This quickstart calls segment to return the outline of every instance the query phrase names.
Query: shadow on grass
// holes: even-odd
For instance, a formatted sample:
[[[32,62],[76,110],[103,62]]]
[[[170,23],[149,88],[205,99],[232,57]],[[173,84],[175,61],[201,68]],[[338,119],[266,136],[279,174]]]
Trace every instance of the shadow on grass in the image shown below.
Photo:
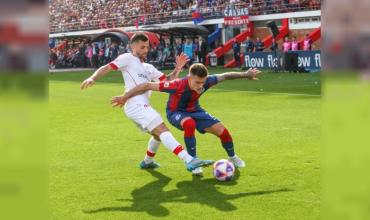
[[[162,190],[171,180],[170,178],[154,170],[148,171],[156,180],[147,184],[142,187],[131,191],[132,199],[120,199],[117,201],[127,202],[131,202],[131,206],[113,207],[105,207],[92,210],[87,210],[83,213],[90,214],[105,212],[144,212],[152,216],[161,217],[168,216],[171,211],[162,205],[164,203],[176,202],[185,203],[197,203],[211,207],[221,211],[232,211],[238,209],[229,201],[248,196],[255,196],[282,192],[293,191],[286,188],[281,189],[239,193],[235,194],[226,194],[218,191],[217,187],[223,185],[236,185],[240,174],[237,169],[235,176],[231,182],[219,182],[213,178],[209,179],[204,179],[194,176],[191,181],[181,181],[176,184],[177,189],[166,191]]]

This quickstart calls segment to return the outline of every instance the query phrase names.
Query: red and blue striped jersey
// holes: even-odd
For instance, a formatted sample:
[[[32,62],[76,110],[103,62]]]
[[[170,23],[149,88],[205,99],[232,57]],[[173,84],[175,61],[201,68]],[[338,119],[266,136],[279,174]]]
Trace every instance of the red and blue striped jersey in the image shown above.
[[[159,90],[170,94],[169,99],[167,103],[167,111],[173,112],[178,111],[194,112],[202,109],[199,104],[199,100],[200,96],[210,88],[218,83],[217,77],[213,75],[207,77],[207,79],[203,87],[203,90],[201,94],[199,94],[195,91],[190,89],[189,86],[188,77],[171,81],[166,81],[160,82],[159,86]]]

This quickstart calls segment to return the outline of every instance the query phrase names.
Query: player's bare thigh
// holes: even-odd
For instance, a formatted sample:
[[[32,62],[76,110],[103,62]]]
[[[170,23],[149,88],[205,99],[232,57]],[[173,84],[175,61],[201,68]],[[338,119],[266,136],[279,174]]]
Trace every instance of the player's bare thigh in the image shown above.
[[[151,133],[154,137],[155,138],[157,137],[159,140],[159,136],[164,132],[169,131],[169,130],[165,124],[163,123],[160,124],[160,125],[153,129]]]
[[[223,124],[220,122],[219,122],[215,124],[210,127],[203,129],[208,133],[209,133],[213,134],[217,136],[220,136],[223,132],[225,128]]]

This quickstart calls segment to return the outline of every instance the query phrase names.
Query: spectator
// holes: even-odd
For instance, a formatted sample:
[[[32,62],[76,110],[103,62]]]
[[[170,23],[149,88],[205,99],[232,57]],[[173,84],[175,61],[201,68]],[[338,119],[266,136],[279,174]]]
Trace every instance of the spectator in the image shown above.
[[[270,49],[272,51],[276,51],[278,49],[278,45],[274,37],[272,40],[272,43]]]
[[[311,44],[311,39],[310,39],[308,34],[306,34],[303,42],[303,50],[311,50],[312,48],[312,44],[311,46],[312,42]]]
[[[93,54],[92,59],[92,67],[96,69],[97,67],[98,69],[98,55],[99,51],[98,47],[96,43],[92,43],[92,50]]]
[[[285,37],[285,39],[283,45],[283,51],[286,52],[287,52],[291,50],[291,41],[290,43],[289,37]]]
[[[174,54],[179,55],[183,52],[183,45],[181,41],[181,39],[177,39],[176,42],[176,48],[175,49],[176,53]]]
[[[110,59],[111,61],[115,60],[118,56],[118,48],[117,43],[113,42],[111,45],[109,53],[110,53]]]
[[[256,51],[259,51],[260,52],[264,50],[264,44],[258,36],[257,38],[256,47]]]
[[[166,62],[170,55],[170,49],[169,44],[165,43],[164,42],[164,46],[162,50],[161,58],[159,62],[162,68],[165,67]]]
[[[192,64],[193,60],[193,46],[190,38],[188,38],[187,37],[186,42],[183,46],[183,50],[186,55],[188,56],[189,60],[189,61],[188,65],[190,66]]]
[[[297,41],[295,36],[293,36],[291,44],[291,50],[294,51],[298,51],[299,49],[299,45],[298,41]]]
[[[203,38],[201,37],[199,37],[199,49],[198,58],[199,62],[200,62],[205,65],[206,63],[207,46],[207,45]]]
[[[151,46],[150,49],[148,53],[148,61],[151,62],[155,61],[157,58],[156,46],[154,44],[152,48]]]
[[[79,46],[79,54],[80,66],[83,67],[87,67],[87,60],[85,55],[86,45],[82,42]]]
[[[93,53],[93,49],[90,43],[89,43],[87,47],[86,48],[84,53],[87,61],[87,65],[88,67],[92,67],[92,61]]]
[[[126,48],[122,42],[121,42],[119,46],[118,47],[118,55],[120,55],[124,53],[126,53]]]
[[[241,64],[240,59],[240,43],[235,40],[234,39],[232,47],[233,49],[234,57],[235,61],[235,65],[236,67],[240,67]]]
[[[110,55],[110,46],[108,45],[106,45],[104,56],[105,56],[105,64],[106,64],[112,61]]]
[[[249,36],[248,35],[246,42],[246,52],[253,52],[254,48],[254,44],[252,40],[251,40]]]
[[[199,48],[199,43],[198,38],[196,38],[194,39],[193,48],[193,57],[195,61],[195,62],[199,62],[198,56]]]
[[[162,62],[164,54],[164,43],[162,39],[161,39],[157,47],[156,46],[157,56],[158,60],[156,61],[160,64],[159,65],[163,67]]]
[[[103,47],[99,49],[99,55],[98,53],[99,59],[99,66],[105,65],[105,61],[104,52],[105,51],[104,47]]]

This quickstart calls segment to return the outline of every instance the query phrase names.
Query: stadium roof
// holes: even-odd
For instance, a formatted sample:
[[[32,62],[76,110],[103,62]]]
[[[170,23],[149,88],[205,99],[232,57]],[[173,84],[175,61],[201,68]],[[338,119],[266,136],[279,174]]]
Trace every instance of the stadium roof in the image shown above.
[[[143,26],[139,29],[136,31],[145,31],[152,32],[164,35],[185,36],[206,35],[210,34],[209,33],[208,29],[202,26],[193,24],[182,24],[164,23],[166,24],[161,24],[147,25]]]

